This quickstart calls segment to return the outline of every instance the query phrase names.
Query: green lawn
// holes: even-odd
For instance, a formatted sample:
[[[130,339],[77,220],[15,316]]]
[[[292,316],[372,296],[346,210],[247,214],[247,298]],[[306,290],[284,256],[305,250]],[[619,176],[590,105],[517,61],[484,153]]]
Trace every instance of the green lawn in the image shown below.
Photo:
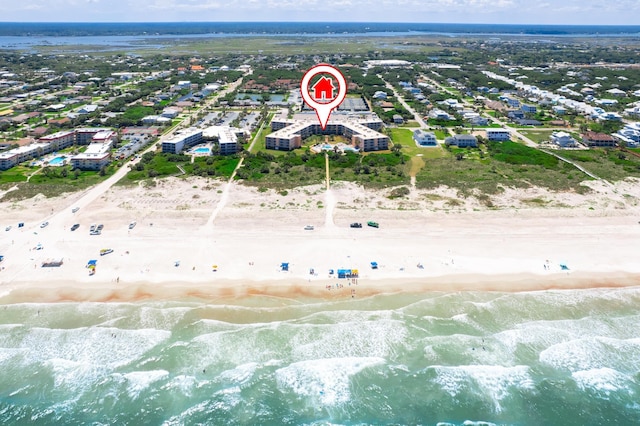
[[[552,131],[548,130],[547,131],[541,130],[543,131],[537,130],[539,131],[529,130],[519,130],[519,132],[533,141],[537,143],[541,143],[549,140],[550,134],[551,136]]]
[[[415,145],[415,141],[413,139],[413,130],[404,128],[390,128],[390,136],[393,143],[400,143],[402,146]]]

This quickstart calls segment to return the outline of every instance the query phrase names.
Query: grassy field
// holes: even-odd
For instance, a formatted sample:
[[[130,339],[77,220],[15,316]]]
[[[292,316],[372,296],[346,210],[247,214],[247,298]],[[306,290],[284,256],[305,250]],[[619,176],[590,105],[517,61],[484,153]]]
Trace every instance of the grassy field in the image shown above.
[[[316,154],[305,152],[289,152],[284,155],[273,155],[272,151],[258,153],[245,158],[243,167],[238,170],[237,178],[250,185],[280,189],[291,188],[302,185],[322,183],[325,178],[325,154]],[[357,182],[369,187],[385,187],[409,183],[409,178],[406,172],[409,158],[403,155],[390,153],[360,154],[348,153],[344,155],[329,153],[329,159],[331,179],[335,181],[350,181]]]
[[[477,189],[486,194],[494,194],[502,191],[501,186],[522,187],[528,187],[535,185],[548,188],[552,190],[565,190],[574,189],[578,191],[585,190],[578,184],[584,180],[588,180],[586,176],[570,165],[562,162],[552,156],[522,145],[511,142],[490,144],[487,151],[480,154],[480,150],[468,150],[471,155],[465,155],[464,159],[458,161],[454,155],[438,159],[428,160],[426,166],[416,175],[416,186],[423,188],[434,188],[440,185],[446,185],[459,190],[462,195],[469,195],[473,189]]]
[[[229,178],[239,161],[239,156],[224,156],[196,157],[193,164],[191,161],[191,157],[186,155],[165,154],[145,155],[137,168],[132,169],[118,184],[125,185],[149,178],[173,176],[178,176],[182,175],[179,165],[185,172],[186,176],[192,175]]]
[[[51,172],[47,174],[41,172],[32,176],[29,182],[26,182],[26,175],[31,174],[35,169],[19,166],[2,173],[2,179],[6,176],[8,172],[15,172],[15,177],[24,176],[24,179],[11,183],[7,180],[2,180],[0,187],[5,190],[15,185],[18,185],[18,190],[7,193],[1,200],[6,201],[27,199],[40,194],[50,197],[56,196],[68,192],[75,192],[97,184],[106,179],[115,172],[116,168],[113,166],[108,167],[104,176],[100,176],[99,172],[95,171],[83,171],[76,174],[70,170],[70,167],[66,167],[52,168]],[[62,174],[63,169],[67,170],[68,175],[65,178]]]
[[[562,151],[558,152],[559,155],[575,162],[599,177],[611,181],[618,181],[630,176],[640,177],[640,158],[634,156],[623,152],[618,149],[589,149],[591,150],[569,151]]]
[[[549,140],[549,138],[552,132],[551,130],[544,131],[536,130],[537,131],[531,130],[520,130],[520,133],[533,141],[537,143],[541,143]]]

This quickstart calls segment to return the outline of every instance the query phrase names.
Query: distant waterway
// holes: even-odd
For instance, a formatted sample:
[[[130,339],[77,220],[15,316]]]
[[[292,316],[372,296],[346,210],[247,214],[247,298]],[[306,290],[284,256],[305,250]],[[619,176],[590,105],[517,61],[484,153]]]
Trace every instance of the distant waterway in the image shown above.
[[[0,23],[0,49],[8,49],[37,51],[39,46],[97,46],[104,50],[142,47],[149,48],[162,48],[178,40],[193,40],[232,37],[326,37],[330,38],[361,37],[439,36],[454,37],[470,36],[487,37],[526,37],[532,39],[546,39],[560,37],[630,37],[635,38],[640,37],[640,26],[599,26],[521,25],[400,23],[292,23],[260,22],[228,23]]]

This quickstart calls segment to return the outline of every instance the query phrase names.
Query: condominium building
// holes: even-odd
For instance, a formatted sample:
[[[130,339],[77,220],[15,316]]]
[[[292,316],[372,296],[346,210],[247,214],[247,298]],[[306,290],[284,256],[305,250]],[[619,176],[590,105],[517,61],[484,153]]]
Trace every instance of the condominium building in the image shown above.
[[[71,130],[72,131],[62,131],[58,132],[39,138],[40,142],[49,144],[53,147],[52,151],[63,149],[73,145],[75,142],[75,131]]]
[[[203,134],[202,130],[194,129],[186,129],[179,132],[170,139],[162,142],[162,153],[171,153],[176,154],[180,153],[184,150],[194,146],[202,142],[203,140]]]
[[[99,170],[108,165],[110,161],[111,152],[110,154],[111,143],[91,143],[84,152],[71,157],[71,164],[73,169],[88,170]]]
[[[303,113],[295,115],[293,119],[289,119],[283,116],[274,118],[272,122],[272,128],[274,132],[266,136],[265,144],[267,149],[284,150],[291,150],[301,147],[302,140],[312,135],[340,135],[350,139],[354,146],[363,151],[387,150],[389,146],[389,138],[378,131],[382,128],[382,122],[374,113],[344,113],[334,112],[331,116],[325,129],[322,128],[315,114]]]

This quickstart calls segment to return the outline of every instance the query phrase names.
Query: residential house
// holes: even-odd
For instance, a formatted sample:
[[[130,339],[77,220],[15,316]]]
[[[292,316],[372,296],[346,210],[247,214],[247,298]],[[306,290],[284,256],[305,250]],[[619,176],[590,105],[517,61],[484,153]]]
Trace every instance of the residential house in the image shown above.
[[[573,148],[578,147],[578,143],[569,133],[561,131],[553,132],[550,137],[550,142],[562,148]]]
[[[600,114],[597,118],[601,120],[618,121],[622,121],[622,118],[620,114],[613,112],[607,112]]]
[[[436,108],[435,108],[429,112],[428,116],[433,119],[440,120],[452,120],[456,119],[446,112],[440,109]]]
[[[552,111],[557,115],[565,115],[567,112],[566,108],[564,106],[560,105],[556,105],[552,107]]]
[[[625,126],[621,130],[614,135],[617,139],[623,142],[626,146],[631,148],[635,148],[640,146],[640,123],[636,122],[625,124]]]
[[[93,112],[97,111],[98,107],[99,106],[92,104],[88,104],[90,105],[85,105],[79,108],[76,112],[81,115],[93,113]]]
[[[499,128],[492,128],[490,129],[486,129],[486,136],[489,141],[506,141],[510,140],[510,130],[502,128],[498,129]]]
[[[589,147],[615,147],[617,144],[615,138],[607,134],[588,131],[583,134],[582,137],[583,144]]]
[[[449,137],[445,139],[445,145],[454,145],[460,147],[476,147],[478,146],[477,142],[477,138],[473,135],[469,134],[456,134],[455,136]]]
[[[537,108],[536,105],[528,104],[522,104],[521,109],[524,113],[534,114],[537,112]]]
[[[617,88],[613,88],[605,91],[612,96],[619,97],[625,97],[627,96],[626,92]]]
[[[413,138],[418,145],[423,146],[437,146],[437,141],[435,133],[431,132],[427,132],[421,129],[413,131]]]
[[[507,115],[509,119],[514,120],[523,119],[524,117],[524,112],[521,110],[511,110],[507,112]]]
[[[396,115],[393,115],[393,122],[396,124],[403,124],[404,122],[404,120],[402,116],[398,114],[394,114]]]

